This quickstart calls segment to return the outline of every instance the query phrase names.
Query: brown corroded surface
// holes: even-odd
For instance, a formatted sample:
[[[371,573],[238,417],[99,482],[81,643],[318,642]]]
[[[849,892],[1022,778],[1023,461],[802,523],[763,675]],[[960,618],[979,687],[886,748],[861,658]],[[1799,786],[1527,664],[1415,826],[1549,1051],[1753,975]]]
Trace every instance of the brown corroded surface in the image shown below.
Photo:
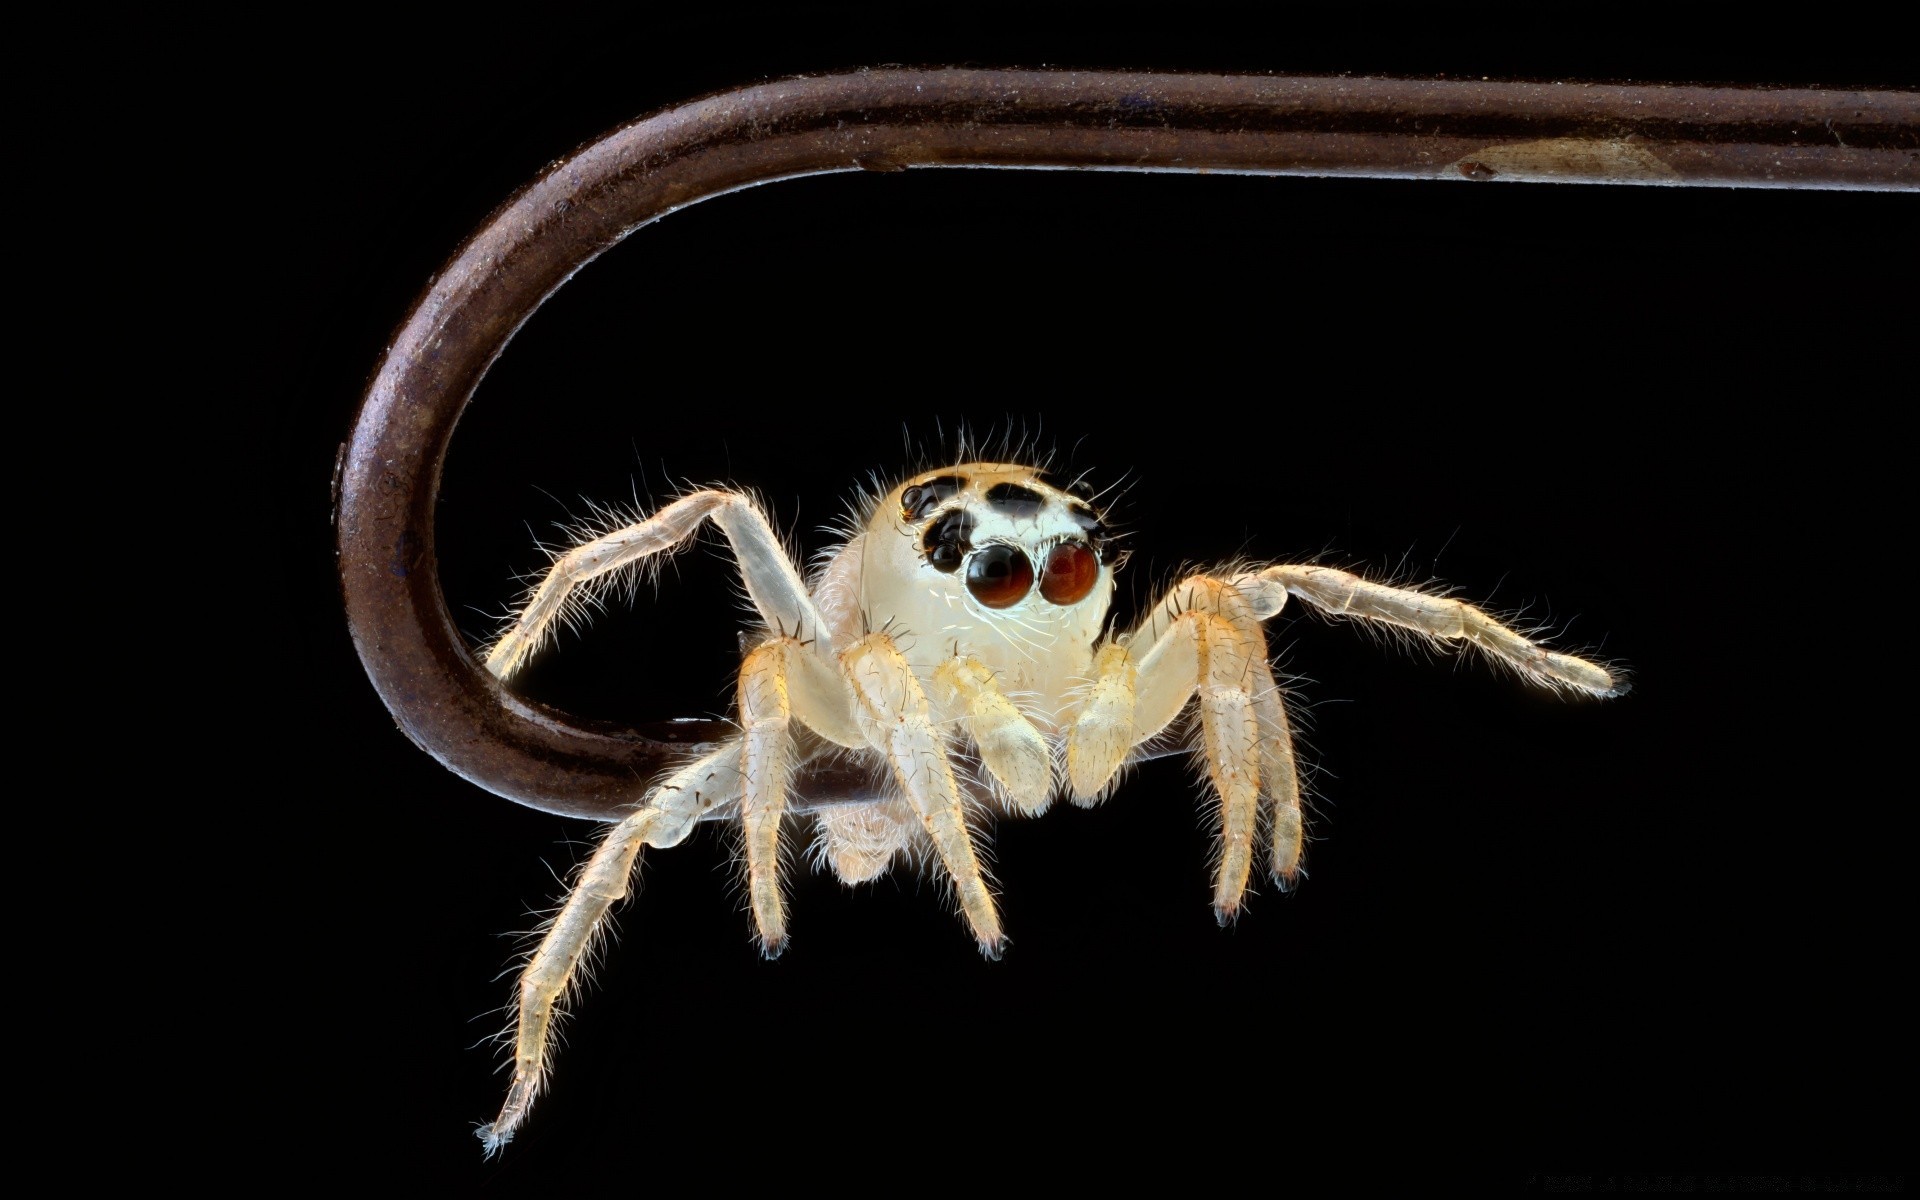
[[[455,629],[439,587],[432,520],[445,450],[462,407],[515,330],[572,273],[643,224],[690,203],[758,182],[829,172],[959,166],[1407,177],[1443,180],[1920,190],[1920,92],[1888,90],[960,69],[888,70],[772,82],[703,98],[626,125],[550,168],[502,207],[448,263],[398,331],[369,390],[342,462],[337,523],[343,595],[355,645],[374,685],[408,737],[448,767],[490,791],[552,812],[606,818],[635,802],[664,761],[719,731],[711,724],[667,725],[641,731],[591,724],[515,697],[484,671]],[[799,772],[796,809],[855,797],[868,785],[863,773],[813,762]]]

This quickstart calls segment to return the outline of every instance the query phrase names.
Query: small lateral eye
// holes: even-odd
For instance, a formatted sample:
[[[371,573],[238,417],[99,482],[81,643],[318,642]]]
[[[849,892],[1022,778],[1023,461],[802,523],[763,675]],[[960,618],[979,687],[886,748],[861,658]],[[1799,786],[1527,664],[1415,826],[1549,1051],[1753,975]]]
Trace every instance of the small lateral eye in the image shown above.
[[[971,517],[963,510],[954,510],[931,524],[924,534],[922,545],[928,564],[940,572],[950,573],[958,569],[966,553],[971,547],[970,538],[972,526]]]
[[[1086,544],[1078,542],[1063,542],[1054,546],[1047,556],[1039,585],[1043,598],[1056,605],[1071,605],[1086,597],[1096,582],[1099,571],[1099,558]]]
[[[986,607],[998,609],[1012,606],[1025,597],[1032,587],[1034,575],[1032,565],[1026,554],[1017,548],[1006,544],[992,544],[981,549],[972,556],[967,569],[967,587],[972,596]]]
[[[901,495],[901,514],[904,521],[915,522],[925,519],[933,510],[963,489],[966,481],[962,477],[948,475],[936,477],[906,488]]]

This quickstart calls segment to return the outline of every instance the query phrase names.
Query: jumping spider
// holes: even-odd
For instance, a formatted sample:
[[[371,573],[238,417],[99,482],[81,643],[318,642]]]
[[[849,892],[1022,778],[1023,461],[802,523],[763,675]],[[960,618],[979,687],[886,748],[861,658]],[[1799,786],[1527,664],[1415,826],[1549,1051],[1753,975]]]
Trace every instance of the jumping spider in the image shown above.
[[[1244,567],[1182,578],[1129,632],[1105,634],[1119,555],[1100,511],[1087,499],[1048,484],[1039,470],[1011,463],[972,463],[919,474],[878,497],[807,583],[754,501],[739,492],[707,489],[683,496],[645,519],[566,550],[485,657],[490,672],[511,679],[585,593],[578,591],[679,547],[710,519],[727,537],[760,622],[738,674],[738,734],[669,774],[603,838],[520,976],[512,1083],[499,1118],[480,1131],[490,1153],[514,1136],[542,1083],[554,1010],[611,904],[625,895],[641,846],[675,846],[704,818],[737,815],[743,829],[750,907],[765,954],[779,955],[788,935],[778,863],[791,774],[807,757],[836,751],[872,762],[878,783],[872,795],[813,813],[820,857],[848,884],[877,878],[903,853],[930,848],[950,882],[981,953],[998,959],[1006,939],[967,824],[976,799],[1008,813],[1040,815],[1059,792],[1079,806],[1099,802],[1125,766],[1164,744],[1191,701],[1198,712],[1198,746],[1220,804],[1222,832],[1212,903],[1222,924],[1237,915],[1253,869],[1256,837],[1264,832],[1268,871],[1284,890],[1299,874],[1304,830],[1286,703],[1272,675],[1262,625],[1295,596],[1319,612],[1374,622],[1436,641],[1470,643],[1535,684],[1606,697],[1626,690],[1615,672],[1580,658],[1547,650],[1477,608],[1451,598],[1371,582],[1343,570],[1307,565]]]

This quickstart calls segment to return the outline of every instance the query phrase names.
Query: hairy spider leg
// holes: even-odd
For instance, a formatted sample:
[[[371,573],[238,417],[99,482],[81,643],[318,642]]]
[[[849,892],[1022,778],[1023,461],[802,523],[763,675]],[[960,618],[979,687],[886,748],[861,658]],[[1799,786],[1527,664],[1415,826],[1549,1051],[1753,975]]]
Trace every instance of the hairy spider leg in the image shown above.
[[[1318,566],[1278,565],[1235,577],[1234,582],[1245,594],[1262,620],[1280,610],[1286,594],[1294,595],[1322,613],[1382,623],[1439,641],[1464,641],[1477,647],[1497,663],[1509,667],[1534,684],[1608,697],[1623,695],[1629,689],[1625,681],[1602,666],[1572,655],[1547,650],[1478,608],[1452,598],[1375,583],[1345,571]]]
[[[748,654],[740,670],[738,690],[742,728],[740,770],[743,783],[741,815],[748,868],[749,901],[765,956],[777,957],[786,945],[786,919],[780,879],[780,830],[796,750],[790,722],[796,719],[835,743],[854,749],[868,745],[851,712],[851,691],[844,680],[796,638],[783,636],[765,641]]]
[[[1005,943],[996,908],[972,844],[945,734],[935,725],[922,687],[890,635],[878,631],[857,640],[843,652],[842,663],[858,700],[860,722],[870,744],[885,754],[897,782],[920,819],[956,889],[957,898],[983,955],[999,959]]]
[[[579,968],[592,947],[613,904],[628,894],[631,876],[643,845],[665,848],[679,843],[708,812],[739,802],[742,792],[740,739],[732,739],[685,765],[648,793],[640,808],[610,827],[580,873],[559,910],[544,929],[540,942],[519,977],[515,995],[513,1074],[506,1101],[495,1121],[477,1131],[490,1155],[511,1140],[545,1083],[548,1049],[559,1004],[577,980]]]
[[[1282,708],[1266,663],[1267,648],[1259,617],[1238,588],[1232,582],[1196,574],[1178,584],[1124,643],[1137,674],[1134,718],[1143,738],[1167,726],[1193,698],[1198,700],[1203,758],[1220,805],[1221,837],[1213,905],[1222,925],[1236,917],[1248,884],[1259,821],[1259,801],[1277,783],[1289,789],[1298,787],[1292,772],[1268,767],[1292,763],[1291,747],[1275,748],[1270,742],[1287,736]],[[1280,807],[1299,805],[1296,794],[1272,801]]]
[[[1260,767],[1261,789],[1269,808],[1270,873],[1282,890],[1290,890],[1297,880],[1304,844],[1304,825],[1299,777],[1284,694],[1274,679],[1265,655],[1255,662],[1254,706],[1259,727],[1261,754]]]
[[[559,999],[569,987],[610,906],[627,894],[633,867],[657,814],[645,811],[616,824],[586,864],[519,980],[512,1080],[502,1110],[494,1122],[478,1131],[489,1156],[510,1141],[544,1083],[546,1049]]]
[[[647,519],[576,546],[558,557],[519,614],[486,655],[486,668],[502,680],[511,678],[552,635],[575,589],[681,545],[709,518],[726,535],[752,602],[766,626],[815,637],[815,652],[829,658],[835,649],[827,627],[805,585],[767,519],[749,497],[737,492],[710,489],[695,492],[672,502]]]

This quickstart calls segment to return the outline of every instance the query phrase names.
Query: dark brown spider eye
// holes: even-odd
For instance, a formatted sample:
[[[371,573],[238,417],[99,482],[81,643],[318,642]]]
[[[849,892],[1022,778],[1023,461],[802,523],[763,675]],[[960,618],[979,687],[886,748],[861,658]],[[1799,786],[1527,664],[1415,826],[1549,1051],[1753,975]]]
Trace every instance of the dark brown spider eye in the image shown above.
[[[1077,542],[1065,542],[1055,545],[1047,556],[1043,569],[1040,586],[1043,598],[1056,605],[1070,605],[1078,602],[1089,593],[1098,577],[1100,563],[1095,553],[1085,544]]]
[[[967,587],[976,600],[987,607],[996,609],[1005,608],[1017,603],[1028,594],[1033,582],[1033,570],[1029,558],[1018,548],[1003,544],[985,546],[971,557],[967,571]]]

